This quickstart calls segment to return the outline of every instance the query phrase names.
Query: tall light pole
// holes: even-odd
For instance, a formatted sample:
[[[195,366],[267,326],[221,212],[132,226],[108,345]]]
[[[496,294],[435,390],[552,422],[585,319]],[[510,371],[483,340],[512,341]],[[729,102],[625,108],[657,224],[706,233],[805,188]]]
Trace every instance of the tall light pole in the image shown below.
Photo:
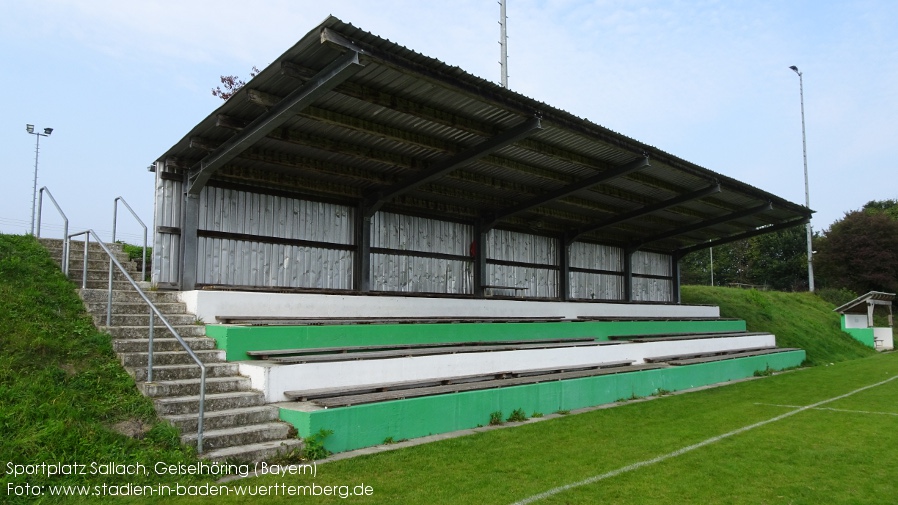
[[[803,151],[804,171],[805,193],[806,207],[810,210],[809,197],[809,189],[806,144],[805,123],[803,99],[803,82],[802,73],[795,65],[788,67],[798,75],[800,83],[800,97],[802,125],[802,139]],[[812,233],[812,227],[810,221],[806,224],[807,242],[807,256],[808,272],[809,292],[815,292],[813,268]]]
[[[35,218],[36,214],[37,182],[38,166],[39,144],[40,137],[48,137],[52,132],[54,128],[44,128],[43,134],[34,130],[34,125],[30,124],[26,124],[26,132],[36,136],[35,158],[34,169],[33,192],[31,223],[31,235],[35,235]]]

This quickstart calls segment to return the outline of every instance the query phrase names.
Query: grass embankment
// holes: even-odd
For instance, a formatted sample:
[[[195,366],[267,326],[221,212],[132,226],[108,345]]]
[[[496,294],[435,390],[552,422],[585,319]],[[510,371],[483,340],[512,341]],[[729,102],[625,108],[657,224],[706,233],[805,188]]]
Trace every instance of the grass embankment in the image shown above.
[[[0,235],[0,464],[0,502],[16,501],[16,496],[9,496],[8,483],[40,485],[52,484],[160,482],[165,478],[153,475],[121,476],[76,475],[48,477],[42,469],[35,475],[14,477],[9,474],[9,464],[31,465],[45,463],[142,463],[147,466],[158,461],[185,462],[195,461],[192,451],[180,445],[178,431],[157,419],[151,401],[140,394],[114,354],[109,336],[98,332],[73,289],[44,249],[30,236]],[[121,435],[129,429],[135,436]],[[48,502],[57,500],[45,496]]]
[[[682,286],[682,303],[716,305],[720,307],[721,317],[745,319],[748,331],[769,332],[775,334],[778,347],[797,347],[807,351],[807,365],[822,365],[873,355],[875,351],[855,340],[847,334],[841,331],[839,314],[832,312],[835,306],[811,293],[790,293],[704,286]]]

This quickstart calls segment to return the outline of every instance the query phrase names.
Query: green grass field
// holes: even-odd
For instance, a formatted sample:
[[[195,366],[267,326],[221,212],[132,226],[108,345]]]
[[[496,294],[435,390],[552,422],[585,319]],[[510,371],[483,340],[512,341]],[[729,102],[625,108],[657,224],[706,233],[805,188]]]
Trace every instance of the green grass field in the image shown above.
[[[413,447],[317,464],[317,476],[266,476],[227,483],[224,497],[163,497],[164,503],[384,503],[511,504],[546,495],[532,503],[893,503],[898,492],[891,470],[898,462],[898,378],[898,353],[875,354],[841,332],[830,306],[811,295],[684,287],[689,302],[719,304],[724,316],[745,318],[750,329],[776,332],[780,345],[805,347],[814,367],[701,391],[632,402],[579,414],[559,416]],[[59,498],[42,486],[40,496],[14,496],[25,485],[86,485],[92,493],[105,484],[163,486],[216,485],[210,477],[154,475],[155,462],[193,462],[190,449],[177,446],[175,431],[155,420],[150,402],[140,395],[113,355],[108,338],[94,331],[70,285],[31,238],[0,235],[0,492],[0,502],[157,503],[160,497]],[[12,477],[7,464],[35,464],[55,461],[143,463],[150,471],[149,476]],[[305,485],[320,493],[332,486],[370,486],[371,496],[236,496],[237,491],[283,493],[288,485],[301,494]],[[139,441],[115,432],[113,425],[126,420],[138,420],[151,428]],[[809,409],[799,410],[884,381],[891,381]]]
[[[637,402],[371,455],[317,465],[317,476],[272,476],[244,479],[228,484],[229,493],[237,493],[238,486],[268,486],[270,491],[295,486],[370,486],[374,494],[364,497],[256,497],[260,503],[294,503],[298,500],[317,503],[353,503],[456,504],[512,504],[568,484],[577,486],[532,503],[561,504],[724,503],[728,504],[789,503],[894,503],[898,490],[892,470],[898,462],[898,354],[890,353],[828,366],[804,369],[717,388]],[[662,456],[669,458],[584,485],[577,483]],[[676,451],[755,424],[773,421],[677,455]],[[799,407],[813,405],[892,378],[896,380],[796,413]],[[169,498],[168,503],[208,503],[212,498]],[[247,496],[215,497],[215,503],[243,503]],[[151,503],[150,499],[117,499],[114,503]]]

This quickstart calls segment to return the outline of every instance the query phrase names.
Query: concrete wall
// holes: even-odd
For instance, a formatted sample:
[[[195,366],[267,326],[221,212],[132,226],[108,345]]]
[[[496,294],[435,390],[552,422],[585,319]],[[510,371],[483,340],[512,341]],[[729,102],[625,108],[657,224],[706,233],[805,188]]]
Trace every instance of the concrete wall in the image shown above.
[[[574,319],[580,316],[611,317],[696,318],[719,318],[719,307],[712,306],[582,303],[567,303],[546,301],[458,299],[379,296],[327,295],[301,293],[275,293],[208,291],[195,290],[180,292],[180,298],[187,306],[188,311],[207,323],[215,323],[215,316],[250,316],[279,317],[354,317],[358,318],[387,317],[560,317]]]
[[[253,388],[263,392],[268,402],[288,401],[283,392],[292,390],[358,386],[393,382],[436,379],[448,377],[555,367],[569,367],[628,360],[641,364],[648,357],[728,351],[740,349],[775,346],[775,336],[767,334],[758,335],[687,340],[543,349],[449,354],[396,358],[385,360],[363,360],[285,365],[279,365],[266,362],[240,362],[240,373],[251,378]]]
[[[303,438],[324,429],[334,432],[324,440],[325,447],[333,453],[382,444],[386,438],[402,440],[488,425],[490,413],[500,410],[506,417],[515,409],[522,409],[528,416],[535,412],[546,414],[610,403],[633,396],[647,396],[657,394],[659,390],[676,391],[752,376],[755,371],[769,369],[779,370],[799,366],[805,358],[805,352],[800,350],[774,354],[701,364],[510,387],[326,409],[309,409],[297,403],[281,404],[280,417],[295,426]]]

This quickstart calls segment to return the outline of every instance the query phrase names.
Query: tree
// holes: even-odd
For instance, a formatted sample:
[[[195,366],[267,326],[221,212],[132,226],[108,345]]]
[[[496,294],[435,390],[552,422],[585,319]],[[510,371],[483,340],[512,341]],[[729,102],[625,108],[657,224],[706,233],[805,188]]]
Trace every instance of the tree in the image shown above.
[[[815,263],[820,276],[827,287],[838,288],[846,288],[858,293],[865,293],[872,290],[894,292],[898,291],[898,220],[892,219],[885,213],[873,213],[862,211],[853,211],[846,214],[844,218],[835,222],[818,242]]]
[[[220,76],[221,83],[224,87],[224,89],[217,85],[212,91],[213,96],[226,100],[233,96],[238,90],[247,83],[235,75]],[[254,65],[250,73],[250,78],[254,77],[259,74],[260,70]]]
[[[807,238],[805,227],[797,226],[787,229],[751,238],[747,271],[752,284],[765,285],[775,290],[806,290],[808,286],[807,253]]]
[[[802,226],[792,228],[726,244],[713,249],[714,284],[725,286],[734,283],[760,285],[779,290],[796,290],[807,289],[806,235]],[[705,249],[687,255],[681,261],[681,281],[685,284],[710,284],[710,251]]]
[[[884,200],[879,201],[875,200],[869,202],[865,204],[862,210],[867,213],[872,214],[884,214],[893,219],[898,220],[898,200],[892,199]]]

